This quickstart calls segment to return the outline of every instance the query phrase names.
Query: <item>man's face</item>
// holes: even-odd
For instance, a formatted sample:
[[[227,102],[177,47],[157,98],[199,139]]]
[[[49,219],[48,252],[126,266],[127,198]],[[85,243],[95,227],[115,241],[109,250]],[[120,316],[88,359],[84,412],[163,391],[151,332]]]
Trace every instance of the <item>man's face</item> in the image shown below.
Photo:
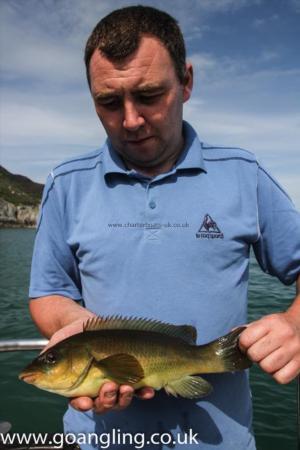
[[[182,150],[183,143],[182,132],[182,115],[183,103],[189,99],[192,87],[192,66],[186,65],[186,81],[184,85],[179,82],[169,53],[157,38],[145,36],[141,40],[138,50],[122,62],[111,62],[96,50],[92,56],[90,63],[91,92],[94,100],[96,111],[115,149],[123,158],[129,167],[140,168],[158,168],[163,167]]]

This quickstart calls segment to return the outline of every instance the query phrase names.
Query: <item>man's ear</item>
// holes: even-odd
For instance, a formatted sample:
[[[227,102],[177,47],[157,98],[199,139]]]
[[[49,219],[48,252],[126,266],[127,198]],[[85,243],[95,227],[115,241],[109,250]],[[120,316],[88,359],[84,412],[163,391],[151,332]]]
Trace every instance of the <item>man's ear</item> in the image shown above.
[[[192,92],[193,84],[193,67],[191,63],[186,63],[186,68],[184,80],[183,85],[183,102],[186,102],[190,97]]]

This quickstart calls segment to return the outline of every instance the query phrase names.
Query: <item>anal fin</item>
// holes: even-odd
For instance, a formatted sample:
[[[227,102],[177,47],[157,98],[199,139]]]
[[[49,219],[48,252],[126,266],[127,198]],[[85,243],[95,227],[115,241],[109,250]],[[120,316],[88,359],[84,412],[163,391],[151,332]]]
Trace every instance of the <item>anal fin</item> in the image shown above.
[[[203,397],[211,393],[213,389],[210,383],[198,376],[193,376],[189,375],[180,379],[169,382],[165,387],[166,392],[175,396],[179,395],[185,398],[189,398],[190,399]]]

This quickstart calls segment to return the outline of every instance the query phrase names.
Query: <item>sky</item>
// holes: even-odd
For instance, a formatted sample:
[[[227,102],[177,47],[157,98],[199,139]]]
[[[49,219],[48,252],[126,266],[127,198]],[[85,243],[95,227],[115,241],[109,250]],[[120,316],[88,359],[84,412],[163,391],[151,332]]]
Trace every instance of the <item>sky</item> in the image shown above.
[[[51,169],[64,160],[101,147],[105,137],[105,133],[95,113],[86,80],[83,56],[86,41],[91,31],[99,20],[114,9],[135,4],[154,6],[172,14],[178,21],[185,37],[188,59],[194,65],[195,81],[192,98],[184,105],[184,118],[194,126],[202,140],[208,143],[242,147],[255,153],[263,166],[269,170],[287,191],[296,205],[300,209],[300,64],[299,52],[300,32],[300,0],[141,0],[137,3],[119,0],[0,0],[0,146],[1,164],[9,171],[27,176],[35,181],[44,183]]]

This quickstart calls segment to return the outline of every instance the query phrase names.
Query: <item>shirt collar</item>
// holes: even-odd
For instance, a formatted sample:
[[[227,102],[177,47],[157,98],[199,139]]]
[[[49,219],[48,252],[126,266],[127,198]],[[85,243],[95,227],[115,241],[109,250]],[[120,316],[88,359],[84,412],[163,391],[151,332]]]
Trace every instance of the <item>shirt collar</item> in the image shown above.
[[[104,147],[103,161],[104,175],[116,173],[126,174],[128,171],[122,159],[114,149],[111,144],[110,140],[107,137],[106,143]]]
[[[184,169],[200,169],[206,172],[206,170],[203,157],[202,146],[197,134],[193,127],[187,122],[183,120],[183,130],[185,142],[185,146],[175,166],[175,168],[179,170]]]
[[[183,120],[183,130],[185,142],[185,146],[173,170],[194,169],[199,169],[206,172],[205,164],[204,163],[201,143],[194,128],[187,122]],[[130,172],[126,167],[122,159],[114,149],[109,139],[107,139],[106,144],[104,148],[103,161],[104,175],[116,173],[127,174]]]

